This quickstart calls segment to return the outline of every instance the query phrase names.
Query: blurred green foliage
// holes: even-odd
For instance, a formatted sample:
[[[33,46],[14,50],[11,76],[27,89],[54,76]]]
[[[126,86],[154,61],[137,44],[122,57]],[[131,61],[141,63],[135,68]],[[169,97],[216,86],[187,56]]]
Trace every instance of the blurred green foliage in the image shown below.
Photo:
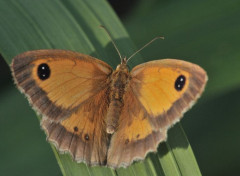
[[[165,36],[165,41],[157,41],[146,48],[140,53],[144,57],[144,61],[165,58],[175,58],[185,60],[199,64],[206,69],[209,77],[209,81],[205,92],[199,102],[187,113],[182,121],[183,127],[187,135],[203,175],[223,176],[224,175],[237,175],[240,171],[239,166],[240,158],[240,142],[239,138],[240,132],[238,125],[240,122],[240,112],[238,100],[240,99],[240,51],[239,47],[240,35],[240,13],[239,9],[240,5],[240,1],[236,0],[227,0],[223,1],[205,0],[201,1],[193,0],[178,1],[174,0],[167,1],[163,0],[151,0],[147,1],[141,0],[136,3],[134,8],[124,16],[123,23],[135,44],[140,47],[156,36]],[[11,175],[62,175],[49,145],[42,142],[45,138],[44,134],[40,129],[38,118],[32,118],[34,114],[27,102],[20,93],[16,90],[11,82],[1,81],[8,75],[3,75],[3,68],[7,68],[5,64],[5,67],[0,67],[0,136],[2,141],[0,144],[0,174],[7,175],[7,173]],[[97,50],[101,56],[105,54],[104,52],[115,52],[112,47],[106,51],[101,51],[107,48],[101,48],[99,43]],[[75,45],[70,47],[78,49],[85,46],[79,46],[75,39],[82,36],[75,36],[70,39]],[[130,56],[133,46],[130,50],[125,47],[120,48],[124,55]],[[131,60],[134,60],[133,65],[143,62],[136,56]],[[42,42],[42,48],[51,47],[51,43],[45,44]],[[54,35],[54,31],[50,31],[48,35]],[[117,59],[111,63],[116,66]],[[0,26],[0,33],[4,28],[4,26]],[[64,46],[59,44],[58,49]],[[31,46],[33,49],[39,46]],[[116,58],[117,54],[111,54]],[[96,56],[99,54],[95,53],[92,55]],[[170,133],[175,130],[171,128]],[[10,9],[0,9],[1,11]],[[43,28],[37,30],[44,30],[44,26]]]

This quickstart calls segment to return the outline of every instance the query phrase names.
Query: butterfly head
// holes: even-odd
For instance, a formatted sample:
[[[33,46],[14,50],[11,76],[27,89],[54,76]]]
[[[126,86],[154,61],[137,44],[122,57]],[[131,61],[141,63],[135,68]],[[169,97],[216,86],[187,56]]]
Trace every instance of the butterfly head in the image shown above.
[[[116,71],[122,71],[128,73],[129,73],[129,70],[127,64],[127,58],[126,57],[122,59],[121,60],[121,64],[118,65],[116,69]]]

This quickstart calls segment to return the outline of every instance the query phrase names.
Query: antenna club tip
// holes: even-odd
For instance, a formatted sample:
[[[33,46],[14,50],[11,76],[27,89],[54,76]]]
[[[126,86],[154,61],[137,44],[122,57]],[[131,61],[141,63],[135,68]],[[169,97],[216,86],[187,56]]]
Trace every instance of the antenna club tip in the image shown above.
[[[164,36],[160,36],[157,38],[164,40],[166,38]]]

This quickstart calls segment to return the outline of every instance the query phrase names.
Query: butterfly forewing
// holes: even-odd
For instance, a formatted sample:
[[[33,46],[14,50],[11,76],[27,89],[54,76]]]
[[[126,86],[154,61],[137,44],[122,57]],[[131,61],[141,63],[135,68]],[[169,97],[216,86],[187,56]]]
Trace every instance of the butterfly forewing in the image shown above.
[[[30,102],[37,111],[45,117],[55,121],[60,121],[69,116],[78,109],[80,105],[106,87],[108,87],[109,81],[109,77],[112,71],[111,67],[105,63],[99,60],[86,55],[74,52],[62,50],[38,50],[36,51],[32,51],[21,54],[15,57],[11,66],[14,78],[17,85],[27,96]]]
[[[152,61],[148,62],[135,67],[131,72],[132,78],[132,85],[133,91],[135,95],[148,115],[150,121],[153,126],[157,129],[168,128],[180,119],[185,111],[188,110],[202,93],[205,87],[207,80],[207,74],[202,68],[195,64],[184,61],[172,59],[162,59],[164,60]]]

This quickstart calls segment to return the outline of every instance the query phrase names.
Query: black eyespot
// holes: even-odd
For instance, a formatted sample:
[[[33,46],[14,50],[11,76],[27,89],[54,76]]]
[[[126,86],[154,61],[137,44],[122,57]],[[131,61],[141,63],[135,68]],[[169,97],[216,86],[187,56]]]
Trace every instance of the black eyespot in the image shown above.
[[[43,63],[39,65],[38,68],[37,72],[38,76],[41,80],[45,80],[49,78],[50,76],[50,70],[49,66],[45,63]]]
[[[78,127],[75,126],[74,129],[75,133],[76,132],[78,131]]]
[[[175,84],[175,88],[177,91],[181,91],[183,88],[185,84],[186,80],[185,76],[183,75],[181,75],[176,79]]]
[[[89,139],[89,135],[87,134],[85,134],[84,138],[87,142]]]

